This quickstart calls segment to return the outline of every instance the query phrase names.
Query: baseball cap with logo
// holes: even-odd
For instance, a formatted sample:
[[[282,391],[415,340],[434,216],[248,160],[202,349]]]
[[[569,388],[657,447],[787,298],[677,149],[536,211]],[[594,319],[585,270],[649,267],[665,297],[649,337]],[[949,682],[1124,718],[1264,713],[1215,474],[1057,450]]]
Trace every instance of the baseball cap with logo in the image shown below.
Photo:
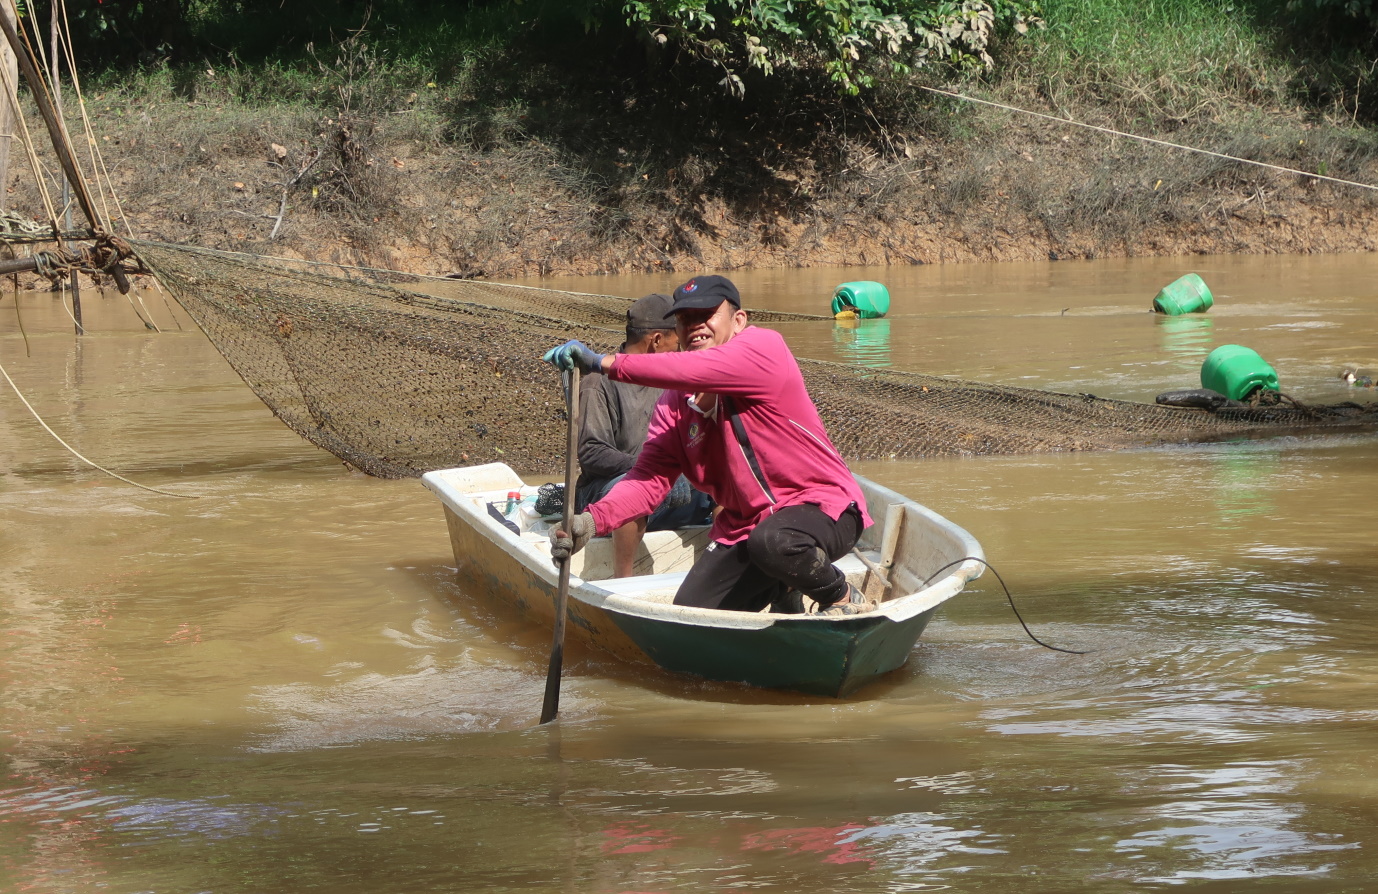
[[[693,278],[677,288],[673,294],[673,304],[666,314],[666,318],[682,310],[717,308],[722,302],[727,301],[737,308],[741,307],[740,295],[735,285],[728,278],[718,275],[707,275]]]

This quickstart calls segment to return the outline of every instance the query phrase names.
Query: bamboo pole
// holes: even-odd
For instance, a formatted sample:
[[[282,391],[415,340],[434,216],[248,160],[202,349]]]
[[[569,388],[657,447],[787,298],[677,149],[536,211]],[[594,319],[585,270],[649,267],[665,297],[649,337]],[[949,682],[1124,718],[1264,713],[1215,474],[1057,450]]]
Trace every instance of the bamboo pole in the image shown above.
[[[13,131],[18,108],[16,98],[11,91],[0,88],[0,129],[0,212],[8,208],[7,198],[8,170],[10,150],[14,136]],[[18,85],[17,65],[14,54],[9,45],[0,43],[0,67],[8,76],[0,80],[9,85]],[[5,19],[12,28],[15,20],[15,9],[12,0],[0,0],[0,18]]]
[[[50,57],[54,104],[58,119],[65,124],[60,76],[60,41],[62,14],[65,0],[53,0],[50,27],[51,52]],[[72,295],[72,304],[75,334],[79,336],[85,334],[82,318],[80,277],[74,273],[69,278]],[[71,186],[65,174],[62,183],[61,198],[64,231],[72,230],[71,195]]]
[[[105,233],[106,229],[92,200],[84,178],[79,169],[65,128],[55,112],[44,80],[12,22],[0,14],[0,27],[13,52],[19,67],[31,89],[35,103],[48,131],[56,154],[63,170],[93,230],[99,234]]]

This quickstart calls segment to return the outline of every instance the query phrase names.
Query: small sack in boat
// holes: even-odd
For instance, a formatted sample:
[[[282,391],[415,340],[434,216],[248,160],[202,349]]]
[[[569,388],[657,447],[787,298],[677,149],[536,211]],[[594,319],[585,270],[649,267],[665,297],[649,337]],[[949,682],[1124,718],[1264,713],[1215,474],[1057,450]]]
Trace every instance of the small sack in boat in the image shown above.
[[[538,515],[545,517],[562,515],[564,508],[564,485],[555,483],[545,483],[538,488],[535,504],[535,509]]]

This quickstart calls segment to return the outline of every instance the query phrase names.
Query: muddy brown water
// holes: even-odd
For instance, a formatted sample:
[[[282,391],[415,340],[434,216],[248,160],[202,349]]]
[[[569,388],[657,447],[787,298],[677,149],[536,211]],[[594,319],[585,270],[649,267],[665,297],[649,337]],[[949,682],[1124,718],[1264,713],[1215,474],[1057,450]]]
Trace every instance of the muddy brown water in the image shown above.
[[[85,455],[139,482],[199,497],[185,500],[140,491],[89,470],[59,448],[0,382],[0,756],[0,891],[52,892],[707,891],[1125,891],[1187,886],[1194,890],[1349,891],[1365,889],[1378,863],[1378,434],[1299,438],[1129,452],[861,464],[859,471],[923,501],[976,535],[1040,639],[1090,654],[1049,652],[1024,636],[992,574],[944,608],[905,667],[844,703],[693,681],[571,650],[559,725],[536,729],[548,642],[454,585],[441,510],[417,481],[377,481],[350,472],[279,425],[186,319],[142,292],[162,335],[140,328],[124,300],[87,296],[88,336],[78,341],[52,295],[20,295],[27,350],[8,295],[0,303],[0,361],[48,424]],[[781,327],[801,354],[1136,399],[1195,384],[1201,359],[1215,344],[1246,343],[1273,361],[1287,391],[1306,401],[1373,397],[1334,378],[1347,363],[1378,367],[1378,256],[1182,259],[741,273],[749,305],[823,312],[837,282],[881,278],[895,296],[890,319],[850,329],[823,323]],[[1218,296],[1210,315],[1168,320],[1145,312],[1157,288],[1184,272],[1201,272]],[[626,277],[552,283],[629,296],[673,287],[677,277]]]

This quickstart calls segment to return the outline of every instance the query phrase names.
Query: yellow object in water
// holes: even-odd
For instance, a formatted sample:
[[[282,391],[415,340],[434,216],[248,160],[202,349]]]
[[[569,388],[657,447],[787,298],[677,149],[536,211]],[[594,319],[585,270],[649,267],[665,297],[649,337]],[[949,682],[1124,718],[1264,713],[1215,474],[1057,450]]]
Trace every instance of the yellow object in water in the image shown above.
[[[834,316],[834,320],[852,320],[857,319],[858,315],[855,310],[848,309],[837,312]]]

